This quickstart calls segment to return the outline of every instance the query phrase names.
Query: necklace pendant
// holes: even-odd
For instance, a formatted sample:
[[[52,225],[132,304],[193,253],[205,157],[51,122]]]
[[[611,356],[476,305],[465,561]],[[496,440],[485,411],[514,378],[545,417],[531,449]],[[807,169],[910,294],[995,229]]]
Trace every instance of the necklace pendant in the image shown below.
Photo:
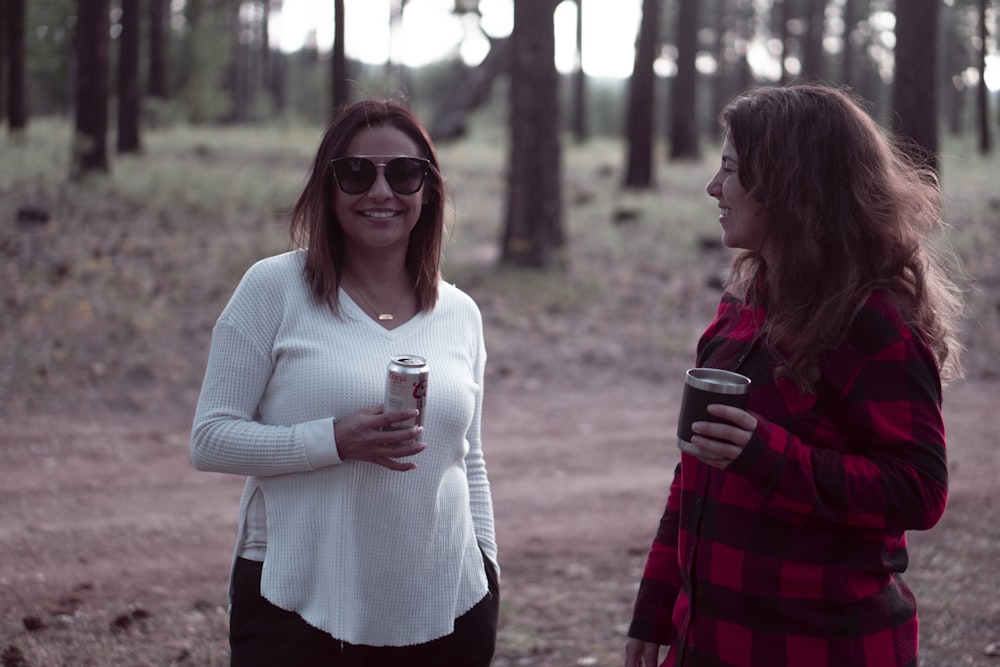
[[[380,313],[382,314],[378,314],[378,320],[381,321],[390,321],[394,319],[394,318],[393,314],[389,313]]]

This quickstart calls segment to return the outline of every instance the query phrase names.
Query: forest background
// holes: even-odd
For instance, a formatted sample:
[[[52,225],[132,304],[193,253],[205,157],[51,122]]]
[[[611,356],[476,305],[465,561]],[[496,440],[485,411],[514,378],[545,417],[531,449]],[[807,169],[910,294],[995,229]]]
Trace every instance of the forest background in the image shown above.
[[[968,272],[967,378],[947,390],[946,414],[951,446],[952,500],[941,526],[913,537],[911,584],[921,601],[925,666],[996,665],[1000,622],[1000,518],[994,498],[1000,458],[994,446],[999,362],[1000,211],[993,137],[1000,119],[987,65],[996,54],[995,2],[644,0],[630,79],[600,79],[553,66],[552,4],[514,1],[511,35],[489,35],[490,52],[475,65],[457,58],[420,67],[356,62],[337,49],[265,50],[267,17],[280,2],[123,0],[5,0],[0,6],[0,106],[6,130],[0,153],[0,665],[226,664],[224,590],[239,481],[193,472],[186,458],[187,434],[213,322],[248,264],[288,247],[281,224],[301,185],[335,100],[404,90],[433,131],[453,196],[445,276],[473,295],[484,311],[490,354],[486,438],[505,576],[498,665],[618,665],[629,608],[675,455],[667,440],[676,407],[676,378],[690,361],[695,339],[713,311],[727,260],[704,187],[718,160],[717,111],[728,96],[748,86],[805,76],[851,86],[871,102],[873,115],[923,148],[942,174],[953,246]],[[761,68],[751,44],[762,44],[772,64]],[[351,31],[350,16],[340,11],[335,35]],[[455,10],[476,18],[474,2],[455,2]],[[399,18],[408,3],[394,2],[390,16]]]

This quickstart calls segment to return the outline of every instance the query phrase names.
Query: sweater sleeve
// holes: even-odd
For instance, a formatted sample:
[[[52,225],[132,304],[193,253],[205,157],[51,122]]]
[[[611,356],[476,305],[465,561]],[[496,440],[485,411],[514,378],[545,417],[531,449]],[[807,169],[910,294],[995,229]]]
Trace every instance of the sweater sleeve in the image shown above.
[[[677,464],[666,505],[656,534],[650,549],[634,606],[632,619],[627,636],[662,645],[669,645],[675,640],[677,631],[673,624],[672,615],[674,604],[682,583],[678,557],[681,464]]]
[[[476,307],[474,316],[475,322],[475,330],[473,358],[473,373],[475,384],[478,388],[475,401],[473,418],[468,431],[469,450],[466,456],[466,466],[472,517],[477,540],[487,557],[491,559],[499,572],[498,553],[495,532],[492,498],[486,467],[481,434],[482,414],[484,395],[485,367],[487,355],[484,342],[482,319]]]
[[[258,407],[273,371],[271,350],[282,316],[282,272],[262,261],[247,272],[214,328],[206,371],[194,418],[191,443],[191,460],[197,470],[249,476],[266,476],[311,470],[321,465],[340,462],[335,445],[332,416],[292,425],[265,425],[258,420]]]

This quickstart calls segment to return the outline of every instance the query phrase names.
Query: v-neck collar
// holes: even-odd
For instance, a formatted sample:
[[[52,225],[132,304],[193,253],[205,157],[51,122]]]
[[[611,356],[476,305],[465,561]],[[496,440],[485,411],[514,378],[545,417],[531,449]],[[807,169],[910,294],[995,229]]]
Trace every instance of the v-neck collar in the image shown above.
[[[379,331],[383,335],[391,338],[396,337],[416,326],[427,314],[423,311],[419,311],[407,321],[392,329],[388,329],[381,324],[354,300],[341,286],[339,292],[340,305],[343,315],[353,320],[359,320]]]

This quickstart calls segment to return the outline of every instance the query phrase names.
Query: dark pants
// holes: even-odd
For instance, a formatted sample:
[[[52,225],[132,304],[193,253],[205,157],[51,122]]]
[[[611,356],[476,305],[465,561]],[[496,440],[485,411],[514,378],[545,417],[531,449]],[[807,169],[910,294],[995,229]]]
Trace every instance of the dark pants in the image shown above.
[[[301,667],[386,667],[424,665],[439,667],[488,667],[494,654],[499,609],[499,593],[497,576],[490,562],[484,557],[489,587],[487,595],[471,609],[456,620],[453,634],[422,644],[399,647],[373,647],[343,642],[308,624],[297,614],[277,607],[260,595],[262,563],[240,558],[236,562],[230,625],[231,667],[282,667],[286,665]]]

